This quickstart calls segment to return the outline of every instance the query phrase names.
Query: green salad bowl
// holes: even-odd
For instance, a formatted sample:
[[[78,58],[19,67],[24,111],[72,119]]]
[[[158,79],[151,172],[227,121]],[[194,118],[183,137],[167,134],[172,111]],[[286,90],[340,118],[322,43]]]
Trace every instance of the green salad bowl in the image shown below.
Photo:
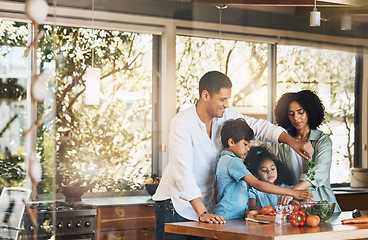
[[[315,215],[319,216],[321,222],[323,222],[329,219],[330,219],[334,212],[336,203],[324,201],[321,201],[317,202],[301,202],[300,204],[300,208],[305,211],[306,218],[307,217],[310,215]]]

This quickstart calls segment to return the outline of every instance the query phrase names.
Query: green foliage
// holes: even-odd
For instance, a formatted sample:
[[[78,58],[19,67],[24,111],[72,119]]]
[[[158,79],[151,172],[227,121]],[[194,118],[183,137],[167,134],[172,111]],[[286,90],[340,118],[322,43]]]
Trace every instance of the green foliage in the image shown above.
[[[0,46],[4,45],[8,47],[2,51],[1,52],[2,55],[6,55],[7,53],[11,51],[11,47],[18,46],[23,46],[21,47],[27,46],[28,34],[27,24],[25,23],[19,23],[11,21],[7,21],[2,19],[0,19],[0,26],[1,24],[0,33]]]
[[[315,181],[315,172],[316,168],[315,170],[316,163],[314,161],[310,160],[304,160],[306,166],[307,172],[306,174],[309,179],[313,181],[314,179]]]
[[[3,156],[1,157],[0,158],[0,190],[4,187],[18,186],[21,184],[25,177],[25,171],[22,166],[24,162],[24,157],[21,155],[11,155],[11,154],[8,148],[5,148],[5,152]]]
[[[56,100],[56,117],[55,121],[57,132],[56,140],[57,158],[57,165],[56,180],[58,187],[62,185],[85,185],[89,191],[103,191],[143,189],[144,175],[149,173],[151,164],[151,151],[150,147],[151,135],[150,127],[146,123],[152,113],[151,98],[152,85],[151,74],[150,54],[151,40],[150,36],[115,31],[95,30],[93,35],[92,29],[58,27],[54,29],[50,26],[41,26],[45,31],[45,35],[40,44],[39,57],[44,63],[56,60],[55,90]],[[101,90],[102,102],[99,107],[94,106],[84,107],[85,76],[86,68],[92,65],[92,51],[94,51],[94,64],[101,69]],[[131,103],[123,101],[121,94],[140,93],[138,98]]]
[[[18,101],[19,102],[25,99],[26,97],[26,90],[21,86],[17,83],[19,79],[15,78],[7,78],[5,82],[2,81],[4,80],[0,78],[0,104],[3,100],[4,101],[8,104],[9,104],[14,101]]]
[[[253,43],[249,42],[203,38],[177,36],[177,70],[177,111],[189,104],[194,104],[198,98],[198,83],[201,76],[208,71],[218,70],[228,75],[233,82],[232,97],[233,105],[245,105],[250,103],[250,95],[254,94],[261,88],[267,85],[266,69],[267,65],[267,44]]]
[[[324,200],[320,200],[317,204],[311,207],[309,207],[305,209],[305,213],[307,217],[310,215],[316,215],[320,217],[321,222],[328,220],[330,218],[334,211],[335,205],[333,204],[329,204],[328,201]]]

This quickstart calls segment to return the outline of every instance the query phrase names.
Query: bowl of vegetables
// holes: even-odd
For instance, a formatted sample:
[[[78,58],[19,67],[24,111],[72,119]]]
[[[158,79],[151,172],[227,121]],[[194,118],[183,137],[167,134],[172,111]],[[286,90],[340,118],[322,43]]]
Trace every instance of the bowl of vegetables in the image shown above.
[[[306,218],[307,217],[310,215],[315,215],[319,216],[321,222],[325,221],[331,218],[332,214],[333,215],[336,203],[321,200],[318,202],[301,202],[300,204],[300,208],[305,211]]]

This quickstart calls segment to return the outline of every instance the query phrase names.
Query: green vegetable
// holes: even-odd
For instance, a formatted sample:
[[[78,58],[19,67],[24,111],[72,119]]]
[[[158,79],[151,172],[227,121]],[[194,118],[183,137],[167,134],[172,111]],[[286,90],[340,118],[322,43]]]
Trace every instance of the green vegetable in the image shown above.
[[[306,216],[313,215],[317,215],[319,216],[321,221],[324,221],[328,219],[332,214],[334,210],[334,206],[333,205],[329,205],[325,204],[327,205],[315,205],[311,207],[306,209],[305,212]],[[323,203],[327,203],[329,202],[325,200],[321,200],[318,202],[319,204]]]
[[[309,179],[313,181],[315,178],[315,171],[314,166],[315,168],[316,164],[314,161],[310,160],[306,160],[305,164],[306,166],[307,172],[306,174]]]
[[[352,217],[354,218],[361,217],[361,214],[359,209],[354,209],[352,213]]]

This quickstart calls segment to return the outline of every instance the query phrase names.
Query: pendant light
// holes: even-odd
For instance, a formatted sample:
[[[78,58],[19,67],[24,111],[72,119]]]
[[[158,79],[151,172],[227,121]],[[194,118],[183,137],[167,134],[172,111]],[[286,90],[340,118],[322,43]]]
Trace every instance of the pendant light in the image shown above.
[[[94,67],[94,47],[92,43],[92,66],[86,69],[86,81],[85,100],[85,104],[90,105],[99,105],[100,80],[100,69]],[[93,35],[92,41],[94,42],[95,38],[94,29],[94,0],[92,0],[92,37]]]
[[[352,28],[352,16],[348,14],[344,14],[341,19],[341,30],[351,30]]]
[[[221,41],[222,35],[222,31],[221,27],[222,21],[222,10],[227,8],[227,5],[225,4],[218,4],[217,3],[216,8],[219,9],[219,22],[220,28],[219,26],[220,30],[219,31],[220,39]]]
[[[316,2],[316,0],[314,0],[314,6],[313,11],[310,12],[310,26],[317,27],[315,26],[320,26],[320,19],[321,15],[319,11],[317,11]]]
[[[349,14],[348,13],[347,8],[346,8],[344,13],[341,19],[341,30],[351,30],[352,28],[352,16]]]

